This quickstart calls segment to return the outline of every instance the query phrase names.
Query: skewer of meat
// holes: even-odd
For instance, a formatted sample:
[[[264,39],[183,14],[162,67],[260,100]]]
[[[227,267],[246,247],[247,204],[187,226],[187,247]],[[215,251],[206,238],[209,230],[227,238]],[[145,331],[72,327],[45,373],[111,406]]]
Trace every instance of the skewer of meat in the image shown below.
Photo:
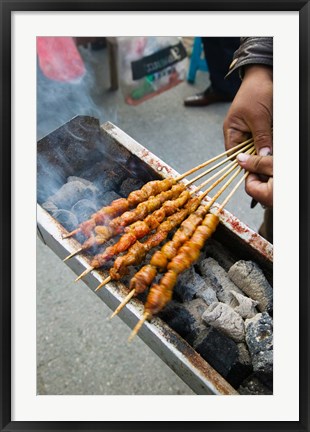
[[[82,231],[86,238],[90,236],[92,231],[96,225],[103,225],[115,217],[136,206],[140,203],[148,199],[149,197],[154,196],[162,192],[170,189],[177,181],[177,179],[171,178],[165,178],[167,179],[151,181],[147,183],[140,189],[130,193],[127,198],[122,198],[115,200],[108,206],[102,208],[92,215],[90,219],[81,223],[77,229],[64,236],[65,239]]]
[[[138,240],[131,246],[126,254],[116,259],[114,265],[110,270],[110,277],[116,280],[118,280],[127,273],[127,267],[131,265],[138,264],[144,259],[148,251],[165,240],[170,231],[180,223],[181,223],[188,213],[195,210],[199,204],[201,198],[195,197],[189,200],[185,207],[169,217],[157,227],[157,230],[143,243],[139,242]],[[101,260],[97,263],[94,258],[91,263],[91,267],[85,270],[76,280],[77,281],[93,270],[102,266]],[[103,285],[101,285],[96,290]]]
[[[155,196],[151,196],[148,200],[141,203],[134,209],[125,212],[120,216],[112,219],[107,226],[102,225],[95,227],[95,234],[93,234],[83,243],[82,247],[71,254],[64,259],[64,262],[76,255],[87,250],[92,247],[103,245],[108,240],[114,236],[120,234],[124,231],[126,226],[143,219],[150,213],[151,213],[158,209],[169,200],[175,199],[187,188],[183,183],[174,185],[171,189],[162,192]]]
[[[63,238],[68,238],[80,232],[82,232],[86,237],[90,237],[91,234],[96,225],[103,225],[105,224],[115,217],[136,206],[150,197],[158,194],[171,188],[175,184],[187,176],[199,170],[222,157],[231,153],[238,149],[242,149],[249,144],[254,142],[252,138],[236,146],[235,147],[216,156],[186,172],[182,175],[173,179],[174,178],[169,178],[162,180],[157,180],[148,182],[139,190],[131,192],[127,198],[122,198],[115,200],[108,206],[102,208],[91,216],[91,218],[81,223],[78,228],[63,236]]]
[[[184,221],[182,223],[178,231],[174,235],[171,241],[164,244],[160,251],[156,251],[149,264],[143,266],[132,278],[129,285],[130,291],[128,295],[120,304],[112,314],[110,318],[112,318],[118,314],[126,305],[131,299],[146,291],[146,290],[152,283],[156,276],[158,271],[163,271],[166,267],[168,259],[172,259],[175,255],[177,251],[185,241],[189,239],[197,227],[202,221],[210,206],[210,202],[208,205],[200,205],[197,210],[193,213]]]
[[[184,190],[179,197],[171,201],[166,201],[162,207],[146,217],[143,221],[138,221],[125,228],[125,233],[118,242],[108,248],[103,252],[95,256],[92,260],[91,264],[93,268],[97,268],[103,266],[104,264],[115,256],[127,250],[138,240],[148,235],[162,223],[166,217],[170,216],[176,212],[186,204],[191,195],[188,190]]]
[[[193,264],[198,258],[201,250],[207,240],[214,232],[219,222],[219,215],[224,207],[240,185],[245,179],[250,172],[246,172],[239,181],[214,214],[208,213],[200,226],[198,226],[193,235],[179,250],[177,254],[169,263],[167,267],[167,271],[161,279],[159,283],[152,286],[149,293],[145,304],[143,316],[133,330],[128,340],[131,341],[146,320],[150,320],[153,316],[162,310],[172,298],[173,290],[179,275]],[[238,172],[242,171],[240,166]]]
[[[170,231],[178,226],[186,219],[188,215],[194,212],[198,207],[204,197],[237,167],[238,163],[233,163],[233,167],[229,170],[208,188],[203,194],[198,197],[192,198],[187,204],[184,209],[180,210],[177,214],[170,217],[158,227],[156,232],[148,238],[145,243],[136,242],[129,250],[127,254],[116,259],[114,265],[110,270],[110,276],[105,279],[96,289],[95,292],[112,280],[119,280],[126,274],[128,266],[140,264],[148,252],[154,247],[160,244],[164,240],[166,239]],[[221,192],[218,192],[210,202],[210,207],[211,207]],[[93,270],[93,266],[89,269],[85,270],[81,276],[83,276]],[[237,174],[234,174],[232,181]]]

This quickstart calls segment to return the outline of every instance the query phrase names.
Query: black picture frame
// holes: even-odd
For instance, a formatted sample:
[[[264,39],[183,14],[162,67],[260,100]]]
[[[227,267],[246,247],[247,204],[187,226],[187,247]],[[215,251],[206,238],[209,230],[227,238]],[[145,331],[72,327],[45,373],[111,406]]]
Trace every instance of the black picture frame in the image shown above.
[[[10,1],[0,0],[1,28],[1,142],[0,150],[1,174],[0,188],[1,192],[1,234],[0,267],[1,283],[0,296],[1,318],[1,329],[0,412],[1,431],[53,431],[78,430],[92,431],[129,430],[142,431],[189,430],[227,431],[234,430],[261,431],[276,430],[309,431],[309,287],[309,173],[310,169],[309,158],[309,55],[310,49],[309,40],[310,8],[309,1],[295,0],[270,0],[265,1],[249,0],[231,1],[227,0],[177,1],[167,1],[147,2],[142,0],[128,1],[50,1],[41,0],[25,1]],[[299,406],[300,420],[295,422],[260,422],[256,421],[250,422],[146,422],[73,422],[45,421],[35,422],[11,421],[11,271],[11,196],[11,41],[11,13],[17,11],[89,11],[138,11],[142,10],[165,11],[245,11],[298,11],[300,30],[299,52],[300,62],[300,88],[299,92],[300,102],[300,138],[299,142],[300,152],[300,188],[299,227],[300,261],[299,267],[300,283],[300,301],[299,305],[300,317],[300,354]],[[293,215],[288,218],[289,228],[294,230]],[[295,209],[288,209],[288,214],[292,214]]]

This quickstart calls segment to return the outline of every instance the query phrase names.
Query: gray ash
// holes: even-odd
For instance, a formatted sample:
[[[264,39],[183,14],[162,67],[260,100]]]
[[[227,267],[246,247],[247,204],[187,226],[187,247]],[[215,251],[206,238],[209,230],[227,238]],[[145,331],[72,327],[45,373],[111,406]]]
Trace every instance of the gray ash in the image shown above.
[[[100,203],[100,207],[107,206],[113,201],[122,197],[114,191],[105,191],[103,192],[99,192],[98,196],[97,197],[97,202]]]
[[[198,275],[195,271],[194,267],[187,270],[179,276],[177,283],[174,290],[174,294],[183,302],[186,302],[194,299],[197,295],[199,291],[203,291],[207,288],[206,284],[202,277]]]
[[[249,261],[240,260],[233,265],[229,270],[228,275],[231,280],[246,294],[254,300],[258,302],[257,307],[262,313],[266,311],[272,315],[273,303],[273,291],[262,271],[256,263]]]
[[[84,221],[89,219],[93,213],[95,213],[98,209],[96,204],[92,201],[88,199],[82,199],[78,201],[72,206],[72,211],[76,216],[79,224]]]
[[[61,209],[53,212],[52,211],[52,216],[60,223],[69,231],[71,231],[75,229],[78,224],[78,220],[76,216],[71,212],[67,210]]]
[[[81,174],[84,178],[93,182],[100,192],[101,191],[117,190],[121,184],[128,175],[127,171],[126,171],[120,166],[116,166],[108,159],[96,163],[87,170]]]
[[[82,199],[96,200],[97,190],[93,185],[86,186],[85,184],[80,181],[71,181],[66,183],[54,194],[48,197],[47,201],[52,202],[59,209],[63,209],[70,210],[74,204],[78,201]]]

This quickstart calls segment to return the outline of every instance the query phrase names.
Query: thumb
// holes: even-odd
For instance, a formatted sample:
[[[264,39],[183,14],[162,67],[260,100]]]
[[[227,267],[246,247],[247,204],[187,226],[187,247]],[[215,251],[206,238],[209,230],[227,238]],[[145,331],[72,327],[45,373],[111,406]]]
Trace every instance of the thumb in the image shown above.
[[[262,174],[266,175],[270,177],[273,176],[273,156],[257,156],[253,155],[251,156],[247,154],[242,153],[236,156],[239,164],[247,171],[258,174]]]

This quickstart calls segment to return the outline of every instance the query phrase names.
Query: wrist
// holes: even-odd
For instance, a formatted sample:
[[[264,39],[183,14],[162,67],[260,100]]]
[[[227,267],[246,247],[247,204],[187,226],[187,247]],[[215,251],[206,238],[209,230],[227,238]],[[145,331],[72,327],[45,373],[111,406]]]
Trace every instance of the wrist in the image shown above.
[[[261,79],[266,79],[272,81],[273,79],[273,68],[269,66],[265,65],[256,64],[252,64],[244,67],[244,79],[252,78],[253,77]]]

